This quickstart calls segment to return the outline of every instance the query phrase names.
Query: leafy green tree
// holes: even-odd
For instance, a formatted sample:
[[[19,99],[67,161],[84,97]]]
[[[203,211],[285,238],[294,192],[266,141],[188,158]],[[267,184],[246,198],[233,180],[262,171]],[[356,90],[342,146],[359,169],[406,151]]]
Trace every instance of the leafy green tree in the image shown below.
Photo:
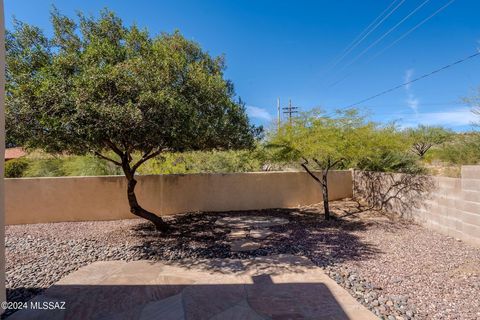
[[[54,33],[52,38],[46,37],[39,28],[16,21],[13,31],[6,33],[7,86],[6,112],[7,134],[11,139],[28,148],[40,148],[50,153],[93,154],[120,167],[128,182],[127,195],[131,213],[154,223],[158,230],[166,231],[169,227],[159,216],[142,208],[135,195],[135,173],[143,163],[167,151],[250,148],[254,143],[254,128],[250,126],[243,104],[234,101],[233,85],[223,77],[225,65],[222,57],[213,58],[197,44],[184,38],[179,32],[151,37],[148,32],[135,26],[126,27],[114,13],[105,9],[97,19],[79,14],[78,21],[65,16],[53,9],[51,17]],[[132,155],[141,154],[138,158]]]
[[[436,126],[431,126],[419,125],[418,127],[414,128],[407,129],[406,132],[407,137],[411,140],[412,147],[411,148],[412,151],[421,158],[434,146],[439,145],[445,142],[452,136],[452,132],[442,127]]]
[[[355,109],[340,113],[335,117],[327,117],[319,110],[313,110],[294,119],[289,123],[283,124],[276,132],[271,134],[269,138],[269,147],[274,148],[273,158],[278,161],[300,161],[301,167],[321,186],[322,191],[325,219],[329,220],[330,214],[328,196],[328,173],[333,168],[344,167],[354,159],[356,159],[362,147],[362,141],[368,141],[360,139],[358,135],[364,135],[372,131],[372,124],[366,123]],[[320,170],[320,176],[316,171]]]

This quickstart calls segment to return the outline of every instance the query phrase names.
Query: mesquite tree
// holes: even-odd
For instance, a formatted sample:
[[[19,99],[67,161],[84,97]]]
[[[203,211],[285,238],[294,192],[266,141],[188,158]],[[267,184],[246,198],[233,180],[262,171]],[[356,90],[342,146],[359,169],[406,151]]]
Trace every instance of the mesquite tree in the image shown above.
[[[421,158],[423,158],[428,151],[434,146],[439,145],[445,142],[452,136],[452,132],[442,127],[436,126],[432,126],[420,125],[415,128],[411,128],[406,130],[407,137],[411,140],[411,151]]]
[[[317,109],[295,118],[291,123],[285,123],[275,132],[271,132],[268,138],[268,146],[273,149],[272,158],[278,161],[300,161],[300,166],[322,187],[322,194],[325,218],[326,220],[330,219],[328,184],[328,173],[335,168],[342,168],[355,167],[360,160],[365,160],[386,149],[397,148],[394,137],[396,133],[395,128],[390,126],[384,127],[379,127],[375,123],[369,122],[355,110],[349,110],[337,113],[333,116],[328,116]]]
[[[135,194],[135,171],[145,162],[167,151],[246,148],[254,144],[254,128],[250,126],[243,105],[234,101],[233,86],[223,77],[224,62],[221,57],[213,58],[195,43],[186,39],[178,32],[151,37],[147,31],[134,26],[126,27],[114,13],[104,9],[98,18],[78,14],[78,19],[71,19],[53,10],[51,17],[54,32],[52,37],[45,36],[40,29],[17,21],[13,30],[7,33],[6,43],[7,57],[7,102],[6,113],[7,135],[25,147],[38,148],[54,153],[81,154],[91,153],[122,168],[128,183],[128,201],[133,214],[152,221],[159,230],[165,230],[169,227],[160,217],[140,207]]]

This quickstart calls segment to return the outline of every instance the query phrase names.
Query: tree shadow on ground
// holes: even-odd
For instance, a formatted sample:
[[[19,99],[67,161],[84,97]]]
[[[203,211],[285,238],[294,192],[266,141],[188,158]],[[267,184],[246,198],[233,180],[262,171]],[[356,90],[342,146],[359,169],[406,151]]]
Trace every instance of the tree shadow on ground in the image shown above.
[[[366,227],[371,229],[376,228],[388,232],[400,232],[411,227],[414,223],[412,220],[398,214],[379,209],[367,203],[363,200],[358,198],[348,199],[340,201],[332,202],[332,210],[334,210],[341,219],[353,220],[360,220],[364,222]]]
[[[355,232],[363,231],[376,222],[366,220],[344,217],[333,208],[333,212],[337,213],[332,220],[325,221],[321,210],[317,206],[291,209],[274,209],[226,212],[203,212],[183,214],[171,218],[169,222],[172,228],[171,232],[167,234],[159,234],[150,223],[142,223],[134,227],[133,234],[141,240],[141,245],[131,248],[144,259],[167,261],[189,267],[198,266],[219,271],[230,272],[239,272],[244,266],[238,266],[238,261],[261,257],[265,259],[274,255],[288,255],[303,256],[311,260],[315,265],[324,267],[348,260],[360,260],[369,259],[380,253],[374,245],[363,242]],[[221,219],[227,217],[245,218],[258,216],[272,219],[276,218],[285,219],[288,223],[268,226],[269,235],[262,239],[249,236],[249,231],[256,228],[248,227],[240,228],[247,235],[241,240],[255,244],[251,250],[239,251],[232,250],[232,243],[239,240],[230,238],[231,233],[239,230],[236,226],[215,223]],[[227,259],[236,259],[235,264],[228,264]],[[218,259],[223,259],[222,263],[218,264]]]

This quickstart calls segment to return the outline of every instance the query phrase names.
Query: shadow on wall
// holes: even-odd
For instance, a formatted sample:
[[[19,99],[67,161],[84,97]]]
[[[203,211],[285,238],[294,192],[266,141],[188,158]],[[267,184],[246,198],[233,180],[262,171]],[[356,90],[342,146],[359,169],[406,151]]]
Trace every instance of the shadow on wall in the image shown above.
[[[253,284],[187,284],[178,277],[171,277],[172,283],[161,285],[55,285],[31,302],[40,304],[44,302],[56,303],[66,310],[25,310],[14,313],[9,319],[119,319],[198,319],[278,319],[333,319],[344,320],[351,319],[345,312],[326,285],[322,283],[274,283],[268,273],[251,277]]]
[[[423,202],[428,199],[435,186],[432,177],[424,175],[405,174],[381,172],[359,171],[354,171],[353,193],[355,198],[365,201],[371,208],[399,214],[403,217],[410,217],[413,210],[420,208]]]

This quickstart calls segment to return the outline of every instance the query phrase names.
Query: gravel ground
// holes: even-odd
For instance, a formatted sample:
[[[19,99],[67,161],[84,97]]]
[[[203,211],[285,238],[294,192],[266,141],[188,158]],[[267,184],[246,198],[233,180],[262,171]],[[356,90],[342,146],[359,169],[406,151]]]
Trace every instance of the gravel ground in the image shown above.
[[[190,265],[194,263],[202,264],[205,258],[247,258],[282,253],[304,255],[326,270],[329,275],[381,318],[386,319],[480,319],[480,249],[430,231],[417,225],[376,213],[361,210],[355,202],[342,201],[331,204],[338,219],[323,222],[320,209],[315,206],[296,209],[280,209],[245,212],[199,213],[180,215],[170,219],[172,230],[168,235],[160,235],[147,223],[140,220],[39,224],[6,227],[6,270],[7,296],[10,301],[26,301],[57,281],[65,275],[91,262],[101,260],[133,260],[146,259],[168,261]],[[229,246],[228,226],[220,226],[214,222],[221,217],[251,215],[287,218],[290,223],[271,227],[272,235],[261,241],[261,248],[244,252],[233,252]]]
[[[374,287],[378,287],[392,296],[408,297],[416,304],[418,313],[422,318],[435,319],[480,319],[480,249],[451,238],[429,230],[415,224],[409,224],[401,226],[397,223],[383,221],[361,231],[353,231],[360,242],[368,242],[380,252],[374,259],[368,259],[360,261],[343,261],[342,266],[349,270],[354,270],[362,277],[368,280]]]

